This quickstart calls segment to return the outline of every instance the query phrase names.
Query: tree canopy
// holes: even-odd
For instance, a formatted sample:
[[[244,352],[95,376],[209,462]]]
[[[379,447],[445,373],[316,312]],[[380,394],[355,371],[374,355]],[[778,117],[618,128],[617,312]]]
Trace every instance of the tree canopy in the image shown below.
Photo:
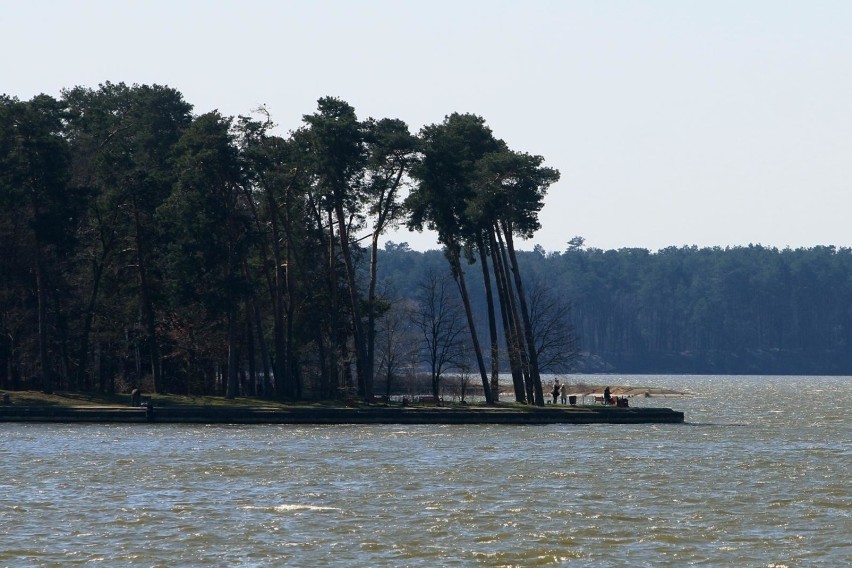
[[[498,254],[490,242],[498,233],[513,250],[507,230],[525,238],[533,235],[545,190],[559,176],[537,157],[512,152],[477,115],[454,114],[414,135],[399,118],[359,119],[354,108],[340,98],[322,97],[297,130],[281,136],[265,108],[255,117],[226,117],[215,111],[197,114],[179,92],[166,86],[104,83],[96,89],[74,86],[57,98],[41,95],[25,102],[5,95],[0,100],[0,251],[0,388],[55,388],[108,391],[140,387],[156,391],[195,394],[258,394],[286,399],[373,397],[378,352],[387,384],[404,359],[388,350],[403,343],[403,317],[415,322],[424,315],[392,307],[393,290],[382,284],[379,239],[390,227],[437,228],[449,262],[440,269],[456,278],[468,325],[453,324],[453,338],[464,332],[478,359],[486,399],[490,401],[498,364],[496,315],[499,307],[529,328],[528,318],[519,316],[512,297],[524,302],[520,279],[506,289],[506,272],[483,272],[485,285],[500,277],[504,294],[488,304],[494,374],[489,384],[464,279],[465,264]],[[404,357],[408,369],[426,368],[425,342],[418,361]],[[534,361],[536,349],[517,344]],[[471,362],[452,359],[457,371]]]
[[[540,156],[514,151],[478,115],[453,113],[413,134],[399,118],[362,118],[342,99],[323,97],[297,130],[281,135],[265,108],[254,116],[227,117],[215,111],[197,114],[179,92],[166,86],[104,83],[96,89],[77,87],[25,101],[4,94],[0,99],[0,387],[113,391],[139,387],[160,392],[268,396],[282,399],[374,397],[405,373],[423,372],[438,396],[444,374],[478,371],[486,401],[499,400],[500,373],[511,373],[515,400],[543,405],[540,373],[572,371],[852,374],[852,251],[828,246],[794,250],[759,247],[598,250],[586,248],[582,236],[568,239],[564,251],[516,251],[515,238],[533,239],[547,192],[560,177]],[[416,252],[403,243],[380,243],[386,230],[400,225],[437,231],[442,251]]]

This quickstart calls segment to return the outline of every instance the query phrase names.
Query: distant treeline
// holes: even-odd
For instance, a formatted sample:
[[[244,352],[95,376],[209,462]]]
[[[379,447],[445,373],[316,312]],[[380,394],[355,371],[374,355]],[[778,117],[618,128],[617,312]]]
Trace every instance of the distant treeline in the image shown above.
[[[582,356],[576,363],[580,371],[634,373],[819,374],[852,374],[852,249],[827,246],[791,250],[754,246],[723,248],[671,247],[653,253],[643,249],[598,250],[574,246],[559,252],[519,252],[519,262],[530,282],[539,282],[572,303],[572,316]],[[422,266],[437,262],[432,253],[407,252],[391,246],[382,262],[387,278],[400,290],[413,290]],[[482,305],[482,289],[472,285],[471,294],[476,305]]]

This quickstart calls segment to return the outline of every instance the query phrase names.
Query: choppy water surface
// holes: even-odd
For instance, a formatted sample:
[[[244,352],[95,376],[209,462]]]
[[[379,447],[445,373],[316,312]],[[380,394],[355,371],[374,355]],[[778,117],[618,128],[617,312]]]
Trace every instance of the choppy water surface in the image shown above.
[[[95,564],[110,566],[436,565],[539,566],[570,564],[580,566],[845,566],[852,563],[852,496],[850,492],[852,377],[718,377],[646,376],[599,379],[615,383],[670,387],[695,393],[690,398],[632,399],[630,405],[667,406],[686,412],[687,425],[483,426],[322,426],[0,425],[0,566],[61,566]]]

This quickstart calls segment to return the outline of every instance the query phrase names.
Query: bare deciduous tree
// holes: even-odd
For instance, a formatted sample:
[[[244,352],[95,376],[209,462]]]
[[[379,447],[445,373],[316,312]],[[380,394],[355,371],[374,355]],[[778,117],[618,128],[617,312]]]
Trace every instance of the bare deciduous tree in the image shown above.
[[[417,330],[412,324],[412,316],[415,312],[416,307],[409,301],[393,298],[381,303],[387,308],[377,321],[375,344],[376,366],[376,378],[385,381],[385,396],[389,399],[394,382],[402,373],[404,369],[411,366],[413,362],[417,361],[419,353]]]
[[[458,375],[454,377],[452,382],[453,394],[458,396],[461,403],[466,405],[466,396],[471,391],[473,378],[472,367],[470,364],[462,363],[458,370]]]
[[[579,350],[575,331],[571,321],[571,302],[558,296],[553,289],[538,280],[533,284],[530,294],[530,317],[535,344],[538,357],[540,372],[567,372],[571,370],[579,355]]]
[[[414,320],[414,324],[421,334],[424,357],[427,361],[430,373],[433,396],[439,397],[441,376],[448,370],[458,366],[463,362],[466,348],[466,329],[463,311],[457,296],[453,293],[454,287],[449,276],[442,276],[429,272],[420,287],[417,301],[418,305]]]

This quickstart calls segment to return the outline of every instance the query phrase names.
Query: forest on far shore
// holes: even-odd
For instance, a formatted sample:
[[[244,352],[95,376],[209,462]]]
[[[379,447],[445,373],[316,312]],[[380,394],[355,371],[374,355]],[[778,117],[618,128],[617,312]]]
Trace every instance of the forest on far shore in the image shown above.
[[[755,245],[722,248],[672,247],[653,252],[639,248],[605,250],[582,247],[582,239],[575,238],[561,251],[518,251],[519,263],[530,282],[529,289],[545,289],[550,296],[571,300],[571,319],[580,353],[573,367],[580,372],[732,374],[813,374],[852,375],[852,249],[827,246],[793,249],[780,249]],[[385,247],[382,265],[389,286],[406,295],[415,289],[424,272],[441,263],[439,251],[420,253],[392,243]],[[473,282],[470,294],[481,305],[483,290]]]

